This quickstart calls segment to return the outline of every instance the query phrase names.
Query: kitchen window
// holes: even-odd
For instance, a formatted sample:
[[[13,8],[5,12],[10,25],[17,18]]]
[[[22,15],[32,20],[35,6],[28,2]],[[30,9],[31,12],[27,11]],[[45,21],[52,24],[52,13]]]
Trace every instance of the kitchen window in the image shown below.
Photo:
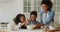
[[[41,8],[40,4],[42,0],[24,0],[24,13],[28,13],[32,11],[35,11],[40,12]]]
[[[30,11],[34,11],[34,10],[38,12],[42,11],[41,10],[41,5],[40,4],[42,0],[24,0],[24,13],[29,13]],[[53,10],[58,13],[60,12],[60,0],[52,0],[53,4]]]

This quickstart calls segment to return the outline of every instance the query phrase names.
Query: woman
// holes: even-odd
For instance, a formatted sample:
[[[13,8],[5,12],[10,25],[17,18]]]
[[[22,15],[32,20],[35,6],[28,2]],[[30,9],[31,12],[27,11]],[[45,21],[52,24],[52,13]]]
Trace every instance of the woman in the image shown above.
[[[24,21],[26,21],[25,16],[24,14],[18,14],[14,20],[15,23],[19,29],[26,29],[26,25],[25,27],[26,22]]]
[[[40,16],[41,14],[41,23],[45,25],[46,28],[49,28],[50,23],[53,23],[54,21],[54,16],[55,14],[53,10],[52,12],[52,2],[49,0],[43,0],[41,3],[41,4],[43,11],[42,10]]]

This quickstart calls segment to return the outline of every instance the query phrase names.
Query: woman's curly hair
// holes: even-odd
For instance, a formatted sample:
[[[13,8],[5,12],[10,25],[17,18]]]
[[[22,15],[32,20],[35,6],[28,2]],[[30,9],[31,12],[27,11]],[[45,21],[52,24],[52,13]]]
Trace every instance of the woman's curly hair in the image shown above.
[[[53,8],[52,7],[53,5],[51,0],[42,0],[41,5],[44,4],[46,4],[49,8],[49,10]]]

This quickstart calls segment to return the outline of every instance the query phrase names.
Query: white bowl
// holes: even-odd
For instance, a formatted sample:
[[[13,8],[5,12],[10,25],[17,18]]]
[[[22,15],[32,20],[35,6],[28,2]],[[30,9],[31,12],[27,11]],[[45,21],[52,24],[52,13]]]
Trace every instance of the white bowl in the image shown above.
[[[27,29],[31,29],[30,30],[34,28],[36,26],[34,25],[27,25]]]

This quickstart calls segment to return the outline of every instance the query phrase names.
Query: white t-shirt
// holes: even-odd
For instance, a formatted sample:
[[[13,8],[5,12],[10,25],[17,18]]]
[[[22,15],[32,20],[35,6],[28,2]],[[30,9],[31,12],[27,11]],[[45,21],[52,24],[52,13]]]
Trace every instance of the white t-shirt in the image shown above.
[[[21,28],[20,24],[21,24],[20,22],[17,26],[14,22],[15,21],[13,21],[9,23],[7,29],[10,30],[18,30],[19,28],[20,26]]]
[[[49,16],[49,12],[47,13],[43,13],[42,18],[43,24],[46,24],[46,20]]]

